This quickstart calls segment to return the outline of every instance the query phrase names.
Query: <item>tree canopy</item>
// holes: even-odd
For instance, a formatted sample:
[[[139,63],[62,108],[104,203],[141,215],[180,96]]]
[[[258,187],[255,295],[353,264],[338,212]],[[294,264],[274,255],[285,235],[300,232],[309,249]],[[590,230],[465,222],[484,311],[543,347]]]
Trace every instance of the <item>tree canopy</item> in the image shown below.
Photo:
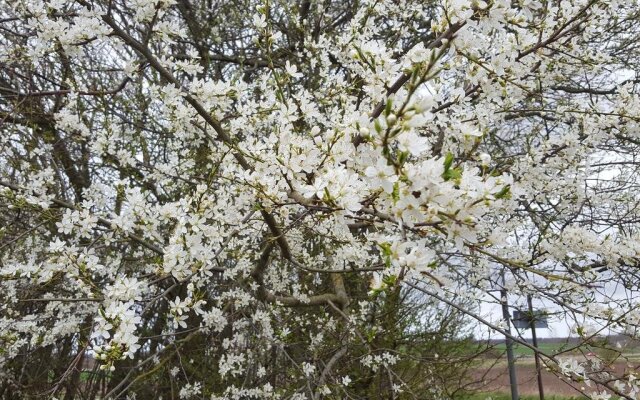
[[[296,0],[1,0],[0,9],[0,397],[21,398],[29,396],[182,398],[438,398],[451,396],[452,366],[464,367],[470,320],[498,333],[509,334],[498,316],[484,315],[477,303],[501,302],[496,289],[531,297],[568,321],[585,344],[610,331],[640,335],[639,283],[640,7],[637,0]],[[547,367],[571,380],[592,398],[635,398],[640,391],[634,375],[616,376],[605,362],[585,364],[534,348]]]

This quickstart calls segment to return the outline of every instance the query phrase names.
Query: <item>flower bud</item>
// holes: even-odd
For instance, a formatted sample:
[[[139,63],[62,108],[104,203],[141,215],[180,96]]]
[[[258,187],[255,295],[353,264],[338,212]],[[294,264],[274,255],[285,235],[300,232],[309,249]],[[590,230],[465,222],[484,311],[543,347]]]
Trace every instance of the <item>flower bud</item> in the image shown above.
[[[489,154],[485,153],[481,153],[478,157],[481,163],[481,165],[486,166],[488,166],[491,161],[491,157]]]

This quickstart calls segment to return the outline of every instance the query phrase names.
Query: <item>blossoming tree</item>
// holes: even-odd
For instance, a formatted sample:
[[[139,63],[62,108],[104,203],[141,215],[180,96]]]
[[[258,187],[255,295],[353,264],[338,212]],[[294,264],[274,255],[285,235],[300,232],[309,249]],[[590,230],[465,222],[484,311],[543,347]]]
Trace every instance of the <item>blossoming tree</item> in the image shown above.
[[[446,394],[446,384],[412,384],[393,367],[403,357],[415,356],[423,376],[434,378],[439,355],[391,341],[433,321],[420,315],[407,325],[391,304],[430,304],[431,310],[454,309],[502,334],[506,327],[470,305],[492,299],[497,285],[544,302],[571,319],[584,343],[610,329],[637,335],[639,274],[638,191],[640,13],[638,1],[594,0],[430,0],[296,1],[274,0],[6,0],[0,4],[0,209],[0,393],[18,398],[30,393],[30,383],[41,382],[40,394],[115,398],[140,391],[152,396],[319,399],[376,396],[372,390],[388,390],[388,398],[435,398]],[[583,364],[535,349],[549,369],[561,374],[590,396],[636,398],[640,390],[633,375],[615,375],[605,363]],[[64,358],[65,366],[52,376],[48,364],[32,372],[26,364]],[[207,366],[194,365],[180,352],[195,348],[209,360]],[[89,358],[99,363],[82,386],[79,372]],[[180,386],[164,385],[162,379],[176,379]]]

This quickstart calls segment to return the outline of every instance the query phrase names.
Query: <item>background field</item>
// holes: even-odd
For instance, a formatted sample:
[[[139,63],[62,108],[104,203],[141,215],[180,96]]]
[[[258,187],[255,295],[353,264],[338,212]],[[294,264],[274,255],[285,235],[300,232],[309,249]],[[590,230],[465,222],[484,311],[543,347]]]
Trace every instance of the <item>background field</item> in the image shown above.
[[[544,352],[551,355],[559,355],[563,357],[574,358],[580,362],[598,359],[606,363],[611,363],[611,371],[620,376],[630,372],[638,373],[640,369],[640,343],[620,336],[613,336],[594,343],[590,345],[583,345],[579,350],[574,348],[579,342],[577,338],[549,339],[543,339],[539,341],[538,347]],[[482,392],[461,398],[472,400],[510,400],[510,387],[506,356],[506,343],[498,341],[494,341],[488,344],[489,349],[481,364],[473,370],[470,379],[476,382],[475,388]],[[534,354],[533,350],[523,345],[514,345],[514,353],[516,360],[516,373],[520,398],[524,400],[538,399],[538,390]],[[595,388],[573,383],[564,377],[560,377],[543,367],[542,376],[546,400],[570,400],[587,398],[578,388],[590,393]]]

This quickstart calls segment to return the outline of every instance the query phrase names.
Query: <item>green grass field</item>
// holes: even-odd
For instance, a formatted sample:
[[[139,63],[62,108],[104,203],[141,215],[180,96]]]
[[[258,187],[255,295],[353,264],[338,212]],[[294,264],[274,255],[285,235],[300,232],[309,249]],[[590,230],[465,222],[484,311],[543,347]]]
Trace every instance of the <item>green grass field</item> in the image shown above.
[[[545,352],[547,354],[555,354],[562,351],[574,347],[570,344],[564,343],[549,343],[543,342],[538,345],[541,351]],[[534,354],[533,350],[523,345],[515,344],[513,348],[515,356],[533,356]],[[506,343],[501,343],[494,346],[494,350],[501,352],[506,352]]]

